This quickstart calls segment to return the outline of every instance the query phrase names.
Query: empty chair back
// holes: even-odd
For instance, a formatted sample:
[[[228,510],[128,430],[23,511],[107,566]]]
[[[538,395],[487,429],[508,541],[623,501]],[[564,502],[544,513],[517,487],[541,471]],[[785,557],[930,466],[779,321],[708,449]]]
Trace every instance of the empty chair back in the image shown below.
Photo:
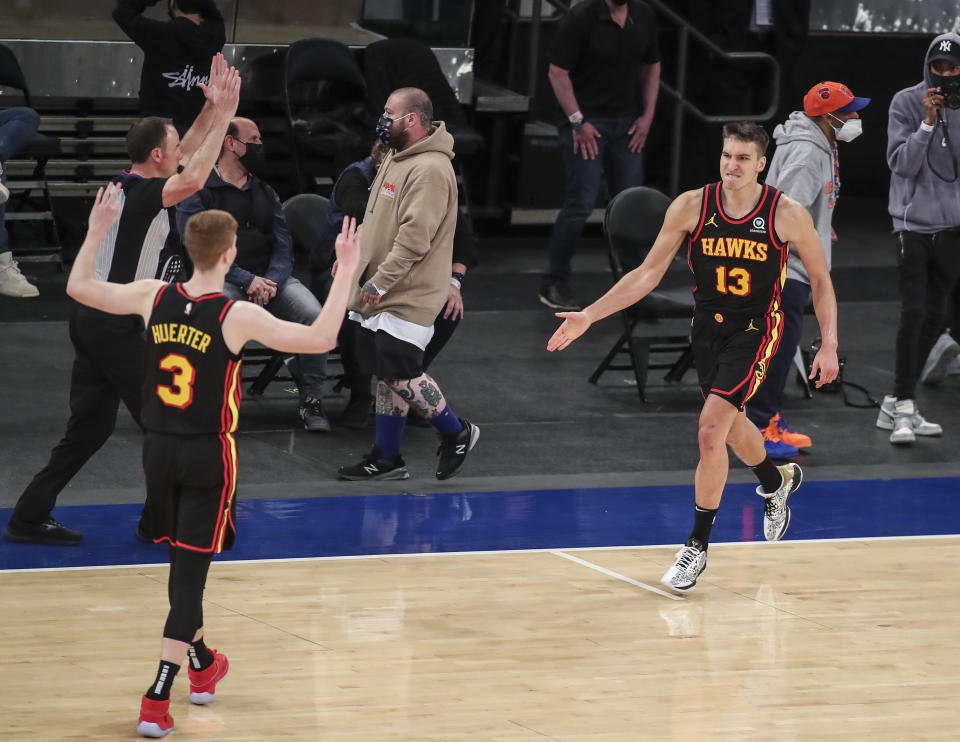
[[[609,202],[604,215],[604,230],[608,243],[608,252],[613,272],[618,276],[638,266],[651,248],[662,226],[666,212],[672,200],[658,190],[643,185],[624,189]]]
[[[307,106],[322,112],[328,112],[347,104],[362,104],[364,100],[365,86],[363,75],[351,51],[343,44],[334,40],[314,38],[295,42],[287,48],[284,70],[283,92],[288,115],[293,115],[299,107]]]
[[[367,91],[367,109],[372,116],[379,117],[387,98],[394,90],[404,87],[414,87],[422,89],[429,97],[433,105],[435,118],[444,121],[449,129],[463,128],[467,126],[466,116],[433,51],[421,40],[410,38],[388,38],[370,44],[364,51],[364,69]]]
[[[12,50],[7,46],[0,44],[0,87],[5,87],[17,90],[23,95],[25,105],[31,108],[31,101],[25,78],[18,60]]]
[[[329,200],[325,197],[315,194],[306,193],[294,196],[283,203],[284,216],[291,233],[294,248],[297,253],[308,254],[318,242],[325,224],[327,211],[329,207]]]

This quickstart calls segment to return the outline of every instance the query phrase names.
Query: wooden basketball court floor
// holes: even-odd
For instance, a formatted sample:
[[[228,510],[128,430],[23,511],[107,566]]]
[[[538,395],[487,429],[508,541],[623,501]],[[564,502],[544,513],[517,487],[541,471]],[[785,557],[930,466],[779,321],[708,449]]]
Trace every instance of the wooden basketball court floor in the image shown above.
[[[659,590],[658,581],[677,548],[662,543],[664,532],[686,535],[689,487],[623,488],[541,493],[458,493],[265,501],[245,505],[240,514],[241,546],[212,567],[204,604],[208,643],[229,655],[232,669],[209,707],[190,706],[184,670],[173,687],[174,740],[587,740],[940,740],[957,739],[958,651],[957,531],[956,478],[875,482],[807,482],[794,499],[790,541],[764,543],[752,486],[730,485],[706,570],[694,592],[679,597]],[[154,675],[166,603],[164,549],[137,544],[130,534],[138,508],[120,505],[62,509],[89,536],[81,549],[4,545],[0,584],[0,740],[134,740],[139,698]]]

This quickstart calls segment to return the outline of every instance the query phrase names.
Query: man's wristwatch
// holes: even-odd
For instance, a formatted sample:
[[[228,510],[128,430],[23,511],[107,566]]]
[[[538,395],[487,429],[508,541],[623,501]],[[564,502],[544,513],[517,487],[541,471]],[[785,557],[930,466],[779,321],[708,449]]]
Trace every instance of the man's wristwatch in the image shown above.
[[[576,111],[568,117],[568,119],[574,131],[576,131],[581,129],[585,121],[585,119],[583,115],[580,111]]]

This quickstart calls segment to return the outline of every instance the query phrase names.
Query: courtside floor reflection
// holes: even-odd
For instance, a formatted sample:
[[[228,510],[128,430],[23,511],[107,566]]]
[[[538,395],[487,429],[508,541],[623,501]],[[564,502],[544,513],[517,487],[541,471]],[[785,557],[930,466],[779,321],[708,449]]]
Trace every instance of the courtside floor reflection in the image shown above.
[[[668,545],[684,541],[692,524],[693,491],[691,485],[553,490],[380,495],[324,498],[257,499],[238,502],[238,535],[236,548],[217,557],[221,560],[255,560],[420,553]],[[786,540],[845,539],[960,534],[960,478],[884,480],[806,481],[789,502],[794,515]],[[139,544],[133,535],[141,507],[139,503],[88,506],[58,507],[53,515],[86,535],[78,547],[58,547],[0,542],[0,570],[77,567],[164,563],[167,559],[165,546]],[[712,536],[712,543],[762,541],[762,503],[751,484],[729,484]],[[12,510],[0,508],[0,521],[7,522]]]

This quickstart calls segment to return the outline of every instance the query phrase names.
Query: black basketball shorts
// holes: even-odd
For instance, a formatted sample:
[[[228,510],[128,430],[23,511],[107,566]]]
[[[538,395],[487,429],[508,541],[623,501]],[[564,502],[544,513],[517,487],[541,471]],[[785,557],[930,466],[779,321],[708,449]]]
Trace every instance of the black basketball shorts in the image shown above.
[[[236,532],[236,503],[237,451],[232,433],[187,436],[163,434],[148,431],[144,438],[143,461],[147,487],[146,510],[150,532],[155,542],[163,542],[192,551],[215,554],[232,547]]]
[[[384,380],[415,379],[423,374],[423,365],[424,351],[414,344],[397,338],[382,330],[373,331],[365,328],[356,322],[356,349],[358,366],[363,373],[376,375],[378,379]]]
[[[757,391],[766,376],[768,365],[778,346],[783,328],[783,314],[779,312],[750,317],[701,312],[695,313],[692,332],[692,350],[702,394],[705,400],[708,394],[714,394],[728,401],[740,410]]]

